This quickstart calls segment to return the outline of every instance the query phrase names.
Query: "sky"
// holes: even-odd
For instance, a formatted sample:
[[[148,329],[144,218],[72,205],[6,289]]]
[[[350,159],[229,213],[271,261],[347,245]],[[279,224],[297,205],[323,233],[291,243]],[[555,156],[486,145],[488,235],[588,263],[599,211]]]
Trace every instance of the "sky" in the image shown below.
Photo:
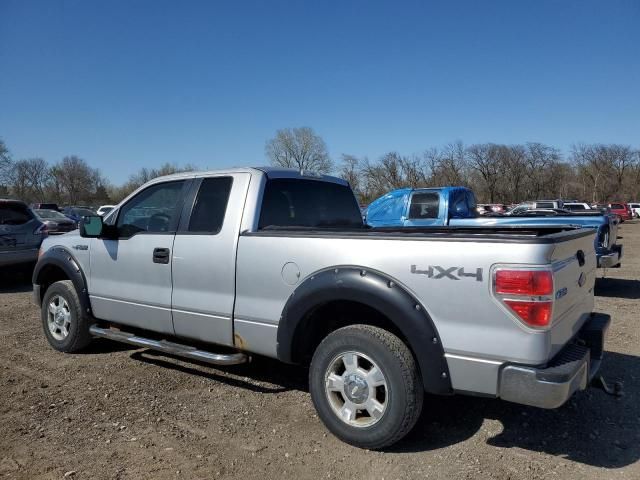
[[[0,134],[15,159],[41,157],[52,163],[67,155],[79,155],[118,185],[143,166],[153,167],[167,162],[213,168],[266,164],[264,144],[280,128],[310,126],[323,137],[334,161],[344,153],[376,159],[390,150],[409,155],[454,141],[512,143],[540,141],[568,151],[575,142],[621,143],[640,147],[640,1],[402,1],[190,1],[0,0]]]

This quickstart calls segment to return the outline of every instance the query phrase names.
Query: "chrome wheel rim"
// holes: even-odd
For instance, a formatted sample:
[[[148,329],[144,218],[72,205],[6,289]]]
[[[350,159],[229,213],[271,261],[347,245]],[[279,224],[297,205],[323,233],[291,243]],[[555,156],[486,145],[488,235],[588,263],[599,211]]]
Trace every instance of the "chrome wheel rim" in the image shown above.
[[[337,355],[330,363],[325,375],[325,393],[334,414],[349,426],[358,427],[368,427],[374,425],[384,416],[389,402],[389,394],[387,382],[383,372],[371,358],[361,352],[349,351]]]
[[[47,309],[47,324],[50,332],[53,338],[59,341],[65,340],[69,334],[71,325],[71,314],[69,305],[62,295],[56,295],[50,299]]]

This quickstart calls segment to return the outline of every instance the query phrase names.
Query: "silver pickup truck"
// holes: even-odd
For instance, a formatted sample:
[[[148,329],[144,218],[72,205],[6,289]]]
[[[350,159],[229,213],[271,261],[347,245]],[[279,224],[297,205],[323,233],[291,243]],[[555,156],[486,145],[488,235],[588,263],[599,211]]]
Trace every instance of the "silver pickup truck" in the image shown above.
[[[600,366],[610,316],[593,313],[596,262],[593,230],[570,227],[491,227],[370,229],[363,225],[358,205],[349,184],[335,177],[308,175],[286,169],[244,168],[221,171],[181,174],[152,180],[120,203],[106,218],[85,216],[78,231],[44,241],[33,277],[35,302],[40,306],[44,332],[53,349],[70,353],[86,347],[94,336],[107,338],[215,364],[237,364],[259,355],[309,366],[309,392],[321,419],[336,436],[356,446],[375,449],[391,445],[409,432],[420,415],[424,393],[447,395],[458,393],[488,396],[544,408],[558,408],[577,390],[586,388]]]

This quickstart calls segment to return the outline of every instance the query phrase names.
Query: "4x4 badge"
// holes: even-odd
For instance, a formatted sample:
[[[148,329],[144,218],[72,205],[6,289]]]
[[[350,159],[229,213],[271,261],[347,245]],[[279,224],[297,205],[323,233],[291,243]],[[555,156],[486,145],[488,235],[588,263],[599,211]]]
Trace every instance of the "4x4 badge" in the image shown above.
[[[483,268],[476,268],[476,273],[466,273],[463,267],[449,267],[449,268],[438,266],[429,266],[427,270],[421,270],[417,269],[416,265],[412,265],[410,270],[412,274],[424,275],[433,279],[440,279],[447,278],[453,280],[461,280],[461,277],[466,277],[475,278],[478,282],[482,281],[483,275]]]

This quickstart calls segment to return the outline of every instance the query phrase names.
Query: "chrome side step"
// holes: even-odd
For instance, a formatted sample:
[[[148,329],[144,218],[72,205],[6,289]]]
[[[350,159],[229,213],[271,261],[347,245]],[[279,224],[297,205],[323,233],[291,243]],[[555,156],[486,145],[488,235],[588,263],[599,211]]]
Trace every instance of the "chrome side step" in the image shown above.
[[[100,338],[106,338],[112,340],[167,353],[174,355],[218,365],[235,365],[249,362],[251,358],[247,355],[239,352],[230,354],[219,354],[197,349],[197,348],[164,340],[155,340],[135,335],[135,334],[105,328],[101,328],[93,324],[90,328],[90,332],[92,336]]]

